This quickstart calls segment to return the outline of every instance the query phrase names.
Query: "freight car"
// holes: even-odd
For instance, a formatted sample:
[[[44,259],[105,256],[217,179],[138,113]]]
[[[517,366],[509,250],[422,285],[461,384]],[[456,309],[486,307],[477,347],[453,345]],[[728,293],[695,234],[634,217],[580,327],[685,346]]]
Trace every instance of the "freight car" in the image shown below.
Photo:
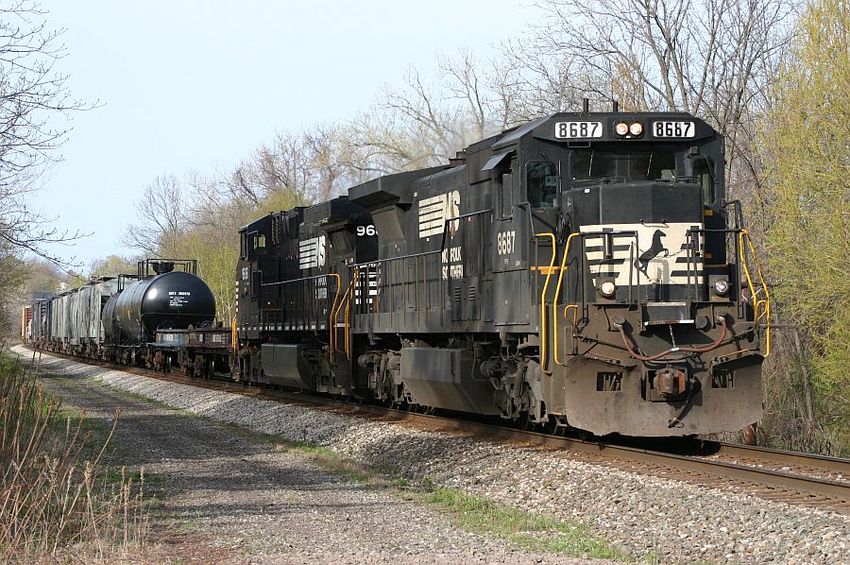
[[[271,383],[425,409],[437,408],[488,415],[550,428],[574,427],[601,435],[613,433],[642,436],[696,435],[739,430],[762,417],[761,364],[770,347],[770,300],[737,204],[726,200],[723,138],[704,121],[684,113],[590,112],[586,104],[583,112],[554,114],[473,144],[447,166],[390,175],[350,188],[348,194],[318,205],[267,215],[240,230],[241,255],[237,268],[237,357],[233,373],[241,381]]]
[[[196,274],[196,262],[191,260],[177,260],[150,259],[138,262],[136,274],[96,278],[76,289],[64,291],[52,298],[35,302],[31,305],[30,342],[43,349],[89,358],[131,364],[143,364],[152,368],[162,368],[171,364],[172,358],[168,351],[156,345],[158,331],[169,329],[177,331],[212,325],[215,317],[215,300],[209,288]]]

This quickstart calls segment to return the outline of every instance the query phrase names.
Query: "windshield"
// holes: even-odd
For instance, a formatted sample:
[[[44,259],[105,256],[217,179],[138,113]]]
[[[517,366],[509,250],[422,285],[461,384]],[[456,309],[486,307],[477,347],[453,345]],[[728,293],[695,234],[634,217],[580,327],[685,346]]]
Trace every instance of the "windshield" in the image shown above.
[[[606,180],[620,179],[625,181],[644,180],[671,180],[675,174],[675,153],[668,151],[636,151],[629,153],[584,149],[586,150],[574,150],[571,161],[571,172],[570,177],[573,185]]]

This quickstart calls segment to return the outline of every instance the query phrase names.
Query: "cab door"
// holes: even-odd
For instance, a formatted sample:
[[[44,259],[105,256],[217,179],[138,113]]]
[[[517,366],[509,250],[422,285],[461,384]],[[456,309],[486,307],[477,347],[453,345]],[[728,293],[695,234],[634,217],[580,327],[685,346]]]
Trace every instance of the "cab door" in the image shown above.
[[[526,213],[516,157],[508,155],[493,172],[492,181],[495,186],[493,239],[491,247],[493,271],[493,321],[495,326],[527,325],[529,321],[529,276],[528,272],[526,227],[527,223]]]

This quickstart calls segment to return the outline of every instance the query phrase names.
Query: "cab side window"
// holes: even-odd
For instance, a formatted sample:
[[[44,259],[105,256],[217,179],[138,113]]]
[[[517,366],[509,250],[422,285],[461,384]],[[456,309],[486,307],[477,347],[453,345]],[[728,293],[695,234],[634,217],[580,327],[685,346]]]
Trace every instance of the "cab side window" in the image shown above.
[[[264,254],[266,249],[266,238],[265,234],[261,233],[256,233],[253,238],[253,249],[254,251],[253,256],[256,256],[260,254]]]
[[[693,175],[697,178],[697,182],[702,186],[703,200],[705,205],[710,205],[715,203],[715,183],[712,168],[710,162],[704,157],[700,157],[694,160],[693,167]]]
[[[557,171],[552,163],[544,161],[531,161],[526,166],[526,184],[528,201],[533,208],[548,208],[552,207],[557,193]]]
[[[513,176],[509,171],[501,175],[500,180],[500,218],[504,219],[512,216],[513,199],[512,195],[513,187]]]
[[[240,238],[240,258],[244,260],[248,258],[248,235],[243,231]]]

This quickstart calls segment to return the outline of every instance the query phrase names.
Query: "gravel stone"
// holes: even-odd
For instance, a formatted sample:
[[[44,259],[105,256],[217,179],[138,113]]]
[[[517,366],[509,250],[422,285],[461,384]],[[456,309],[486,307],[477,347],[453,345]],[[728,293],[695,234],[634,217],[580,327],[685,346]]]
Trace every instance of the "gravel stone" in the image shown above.
[[[706,561],[745,563],[850,563],[850,517],[838,513],[766,500],[750,494],[635,473],[574,459],[567,453],[491,443],[453,433],[423,431],[401,424],[378,422],[328,411],[170,383],[146,377],[49,358],[45,354],[42,369],[57,370],[162,402],[219,421],[238,424],[258,432],[325,446],[365,464],[393,468],[410,480],[430,479],[436,485],[457,488],[505,504],[560,519],[583,522],[604,539],[636,556],[667,563]]]

